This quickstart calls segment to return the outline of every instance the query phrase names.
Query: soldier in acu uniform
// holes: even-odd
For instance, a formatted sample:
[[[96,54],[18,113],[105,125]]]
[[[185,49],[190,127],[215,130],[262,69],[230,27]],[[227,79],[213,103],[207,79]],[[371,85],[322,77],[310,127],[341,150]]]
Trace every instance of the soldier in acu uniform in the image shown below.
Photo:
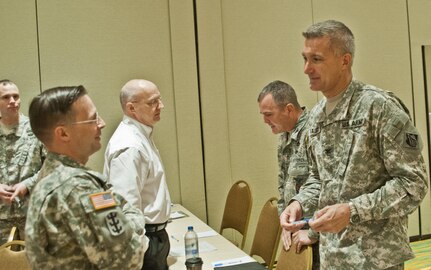
[[[414,258],[407,233],[408,215],[415,211],[427,193],[428,183],[424,161],[421,154],[422,144],[418,132],[414,126],[404,105],[393,94],[353,79],[352,66],[354,51],[354,38],[352,32],[341,22],[330,20],[313,25],[304,33],[305,43],[303,51],[304,71],[309,77],[311,90],[323,92],[324,97],[310,112],[309,120],[311,124],[306,141],[310,164],[310,175],[300,192],[293,199],[281,216],[281,225],[288,230],[297,230],[301,225],[291,223],[299,219],[317,206],[319,210],[316,214],[314,220],[309,222],[310,227],[320,233],[320,249],[321,269],[404,269],[404,261]]]
[[[301,107],[297,99],[296,93],[292,86],[284,82],[276,80],[270,83],[263,88],[258,97],[259,108],[264,120],[271,128],[273,134],[281,134],[279,138],[278,153],[279,172],[278,177],[278,188],[280,196],[278,203],[278,211],[280,215],[288,203],[297,193],[308,177],[308,160],[304,142],[306,131],[308,127],[308,113],[305,107]],[[313,251],[313,269],[319,269],[318,234],[310,230],[303,229],[293,233],[293,238],[297,243],[297,251],[299,252],[304,245],[312,245]],[[283,229],[282,234],[283,245],[286,250],[290,249],[292,238],[291,232]]]
[[[145,235],[145,223],[143,213],[129,204],[119,195],[112,192],[102,175],[85,167],[89,156],[100,149],[101,129],[106,125],[98,114],[94,105],[83,86],[76,87],[58,87],[47,90],[32,100],[29,113],[31,126],[35,135],[43,142],[48,150],[47,158],[39,174],[38,182],[31,195],[26,227],[26,248],[29,261],[34,269],[141,269],[145,252],[148,246],[148,240]]]
[[[0,80],[0,245],[6,242],[12,227],[17,227],[19,235],[19,239],[25,240],[25,224],[29,193],[36,183],[37,173],[41,167],[46,153],[41,142],[36,138],[31,129],[29,121],[27,117],[20,113],[20,107],[21,103],[19,89],[11,80]]]

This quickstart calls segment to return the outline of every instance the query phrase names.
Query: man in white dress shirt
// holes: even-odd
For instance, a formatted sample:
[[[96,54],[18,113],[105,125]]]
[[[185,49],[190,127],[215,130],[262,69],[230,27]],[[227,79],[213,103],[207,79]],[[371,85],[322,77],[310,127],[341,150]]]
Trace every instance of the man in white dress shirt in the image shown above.
[[[120,100],[124,116],[109,142],[105,154],[104,173],[117,192],[133,205],[141,209],[145,216],[146,234],[150,241],[144,260],[143,270],[168,270],[167,259],[170,247],[169,238],[165,228],[170,214],[171,202],[163,165],[159,152],[152,139],[154,125],[160,120],[160,112],[164,108],[159,90],[155,84],[149,81],[140,79],[135,79],[126,83],[120,91]]]

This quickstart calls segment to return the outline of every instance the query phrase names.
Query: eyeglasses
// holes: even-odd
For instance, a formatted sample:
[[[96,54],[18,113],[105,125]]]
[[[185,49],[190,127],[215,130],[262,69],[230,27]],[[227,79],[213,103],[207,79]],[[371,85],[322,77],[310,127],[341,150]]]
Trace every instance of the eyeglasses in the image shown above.
[[[145,104],[153,108],[155,107],[157,108],[162,102],[162,98],[161,96],[148,102],[145,102]],[[143,99],[136,101],[137,100],[133,101],[129,101],[132,103],[139,103],[144,100]]]
[[[72,125],[85,124],[96,123],[96,125],[99,125],[101,123],[101,119],[97,111],[96,113],[96,117],[95,119],[80,121],[75,122],[71,123]]]
[[[145,103],[151,107],[158,107],[162,101],[162,97],[159,97],[155,99],[150,101],[151,102],[147,102]]]

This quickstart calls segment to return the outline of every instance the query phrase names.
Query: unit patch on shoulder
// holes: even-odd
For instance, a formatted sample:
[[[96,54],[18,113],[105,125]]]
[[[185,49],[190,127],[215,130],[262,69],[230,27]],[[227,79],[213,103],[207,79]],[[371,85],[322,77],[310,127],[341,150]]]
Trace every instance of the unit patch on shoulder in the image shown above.
[[[123,233],[124,231],[124,227],[122,221],[122,220],[117,217],[118,213],[114,211],[107,213],[106,218],[105,216],[107,226],[112,236],[117,236]]]
[[[103,192],[91,194],[90,193],[89,197],[93,205],[95,210],[98,210],[107,208],[112,207],[117,205],[117,204],[111,192],[109,191],[105,191],[107,192]]]
[[[405,133],[406,137],[405,136],[405,141],[407,145],[408,146],[414,148],[418,148],[419,145],[418,136],[417,134],[409,133]]]

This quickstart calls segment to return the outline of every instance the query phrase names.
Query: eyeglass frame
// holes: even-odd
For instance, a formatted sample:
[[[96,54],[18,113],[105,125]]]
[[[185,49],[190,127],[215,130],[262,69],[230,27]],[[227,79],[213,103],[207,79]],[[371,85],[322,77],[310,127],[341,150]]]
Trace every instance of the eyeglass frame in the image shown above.
[[[72,122],[71,125],[86,124],[92,123],[96,123],[97,126],[100,125],[102,119],[100,118],[102,117],[100,117],[98,112],[96,112],[96,119],[84,120],[82,121]]]
[[[145,104],[152,108],[157,108],[159,107],[162,102],[163,104],[162,98],[160,95],[158,98],[151,100],[153,101],[148,102],[144,102],[144,104]],[[135,103],[139,103],[143,100],[133,100],[131,101],[128,102]]]

